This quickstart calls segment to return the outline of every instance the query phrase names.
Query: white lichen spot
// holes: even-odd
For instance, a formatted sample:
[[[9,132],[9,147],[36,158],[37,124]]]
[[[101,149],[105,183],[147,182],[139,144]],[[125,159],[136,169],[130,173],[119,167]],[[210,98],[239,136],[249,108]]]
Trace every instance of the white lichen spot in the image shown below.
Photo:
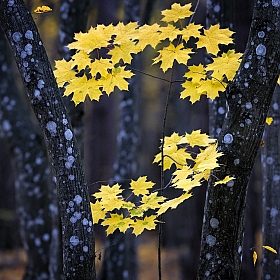
[[[21,40],[22,36],[23,35],[19,32],[14,32],[12,36],[12,37],[15,42],[19,42]]]
[[[280,7],[280,0],[272,0],[272,6],[276,7]]]
[[[71,147],[68,147],[67,149],[67,153],[72,154],[73,150]]]
[[[79,237],[77,236],[72,236],[71,235],[70,240],[71,245],[76,246],[79,244]]]
[[[251,102],[247,102],[245,105],[246,109],[252,109],[252,103]]]
[[[40,89],[44,88],[45,82],[41,79],[40,79],[37,84],[37,87]]]
[[[240,127],[244,127],[244,123],[240,123]]]
[[[43,161],[42,158],[38,157],[35,159],[35,164],[38,165],[42,164]]]
[[[209,253],[206,254],[206,259],[208,260],[212,258],[212,255]]]
[[[271,165],[274,161],[272,157],[267,157],[266,161],[267,163],[267,164]]]
[[[71,224],[72,223],[76,223],[77,219],[75,216],[72,216],[70,219]]]
[[[216,237],[212,236],[213,235],[208,235],[206,238],[206,243],[211,247],[215,245],[216,243]]]
[[[82,197],[80,195],[76,195],[74,199],[75,202],[78,206],[82,201]]]
[[[8,2],[8,6],[13,6],[14,4],[14,0],[9,0]]]
[[[233,187],[234,185],[234,180],[231,180],[226,183],[227,187]]]
[[[224,134],[223,141],[225,144],[231,144],[233,142],[233,138],[232,134],[228,133],[225,135]]]
[[[11,130],[12,127],[9,121],[8,120],[4,120],[2,123],[2,127],[3,131],[7,132]]]
[[[265,36],[265,32],[264,31],[260,31],[259,33],[258,31],[258,37],[260,38],[264,38]]]
[[[248,88],[249,85],[248,82],[244,82],[244,87]]]
[[[271,218],[274,218],[278,215],[279,211],[275,208],[271,208],[270,213]]]
[[[242,250],[242,246],[239,246],[238,249],[238,254],[241,254]]]
[[[74,202],[72,201],[71,201],[68,203],[69,207],[73,207],[74,206]]]
[[[212,228],[218,228],[219,224],[219,222],[216,218],[212,218],[210,221],[210,224]]]
[[[254,103],[258,103],[258,99],[256,98],[252,101],[254,101]]]
[[[57,132],[56,127],[57,129],[57,126],[55,122],[51,121],[49,121],[46,125],[46,129],[50,132],[51,136],[55,136]]]
[[[271,275],[270,274],[266,274],[265,276],[265,280],[270,280],[271,279]]]
[[[68,176],[69,180],[73,181],[75,178],[75,176],[71,174],[71,175]]]
[[[225,110],[224,107],[219,107],[218,109],[218,113],[222,115],[223,114],[225,114]]]
[[[89,222],[88,221],[85,217],[82,221],[82,223],[84,226],[88,225]]]
[[[263,44],[259,44],[256,48],[256,54],[260,56],[265,56],[266,52],[266,48]]]
[[[27,30],[25,34],[25,38],[32,40],[34,39],[33,36],[33,32],[31,30]]]
[[[245,69],[249,68],[250,64],[251,63],[247,62],[244,64],[244,68],[247,68]]]
[[[249,125],[252,123],[252,120],[250,119],[246,119],[245,122],[248,126]]]
[[[50,240],[50,235],[47,233],[43,234],[43,235],[42,239],[47,242],[48,241]]]
[[[76,159],[72,156],[68,156],[67,161],[65,163],[65,167],[68,169],[70,169],[72,166],[75,160]]]
[[[234,161],[234,165],[238,165],[240,162],[240,160],[239,159],[235,159]]]
[[[277,174],[276,173],[273,177],[273,181],[278,182],[279,182],[280,178],[280,176]]]
[[[73,138],[73,134],[71,130],[69,129],[67,129],[64,134],[66,139],[67,140],[69,141]]]
[[[221,8],[220,9],[220,5],[216,4],[218,5],[215,5],[213,9],[215,13],[219,13]]]
[[[84,252],[88,252],[88,246],[83,246],[83,250]]]
[[[34,97],[38,99],[38,100],[42,100],[42,97],[39,90],[37,89],[35,89],[34,92]]]
[[[24,60],[23,65],[26,69],[27,68],[29,64],[27,63],[29,62],[25,61]]]
[[[39,239],[38,237],[34,239],[34,242],[37,247],[41,246],[41,242],[40,237]]]
[[[63,124],[66,125],[68,124],[68,120],[64,118],[62,121]]]
[[[27,44],[24,49],[28,55],[31,55],[32,53],[32,48],[33,48],[31,44]]]
[[[207,277],[210,275],[210,271],[206,271],[205,274],[206,278]]]

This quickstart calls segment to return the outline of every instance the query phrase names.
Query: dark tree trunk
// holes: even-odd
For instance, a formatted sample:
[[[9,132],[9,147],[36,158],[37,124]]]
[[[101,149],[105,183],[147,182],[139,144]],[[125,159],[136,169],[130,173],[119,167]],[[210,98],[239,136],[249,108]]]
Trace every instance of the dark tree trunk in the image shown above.
[[[273,117],[273,121],[270,126],[266,126],[263,139],[264,141],[264,146],[262,149],[263,182],[263,245],[270,246],[277,250],[278,256],[267,250],[263,249],[263,256],[262,271],[263,279],[278,279],[280,274],[279,252],[280,250],[280,238],[279,234],[280,222],[279,216],[280,206],[280,191],[279,187],[280,173],[279,142],[279,136],[280,120],[279,116],[280,92],[279,84],[275,89],[269,113],[269,117]]]
[[[26,6],[22,0],[2,0],[0,6],[0,20],[1,26],[5,33],[12,48],[21,77],[33,110],[45,137],[50,160],[52,165],[58,191],[59,210],[62,224],[63,258],[63,267],[65,279],[95,279],[94,260],[94,239],[91,212],[89,202],[89,197],[76,140],[73,134],[71,125],[69,121],[48,59],[36,26]]]
[[[214,171],[209,184],[202,235],[201,252],[198,279],[240,279],[242,246],[244,229],[244,213],[248,182],[260,143],[268,110],[279,72],[278,67],[280,61],[279,38],[280,23],[279,19],[280,5],[278,1],[267,2],[263,1],[256,1],[249,39],[239,70],[234,80],[228,87],[226,93],[229,108],[218,140],[219,150],[225,154],[220,161],[220,169]],[[233,175],[236,179],[225,185],[214,186],[215,178],[222,178],[228,175]]]
[[[129,195],[128,191],[129,185],[128,178],[135,178],[136,168],[137,163],[136,159],[136,155],[138,144],[138,115],[137,100],[139,96],[139,79],[134,77],[130,78],[129,91],[124,91],[120,93],[119,113],[119,130],[117,138],[117,158],[114,167],[114,171],[113,182],[122,184],[123,187],[126,191],[128,197]],[[133,280],[137,279],[136,242],[135,237],[129,232],[124,234],[118,231],[117,231],[110,235],[106,247],[103,265],[100,276],[100,279],[108,280],[121,279]],[[124,23],[126,24],[132,21],[135,22],[140,20],[140,0],[125,0],[124,3],[125,14]],[[132,67],[139,69],[139,56],[135,56],[132,63]]]
[[[0,99],[0,109],[1,113],[0,122],[1,137],[3,137],[10,152],[14,169],[15,181],[15,187],[16,207],[20,225],[20,230],[22,242],[27,254],[28,260],[26,271],[24,279],[51,279],[49,269],[52,228],[52,209],[56,206],[52,204],[53,194],[50,169],[43,138],[39,131],[39,127],[35,125],[26,105],[21,98],[13,77],[11,68],[10,49],[3,33],[1,29],[0,40],[0,47],[1,51],[0,60]],[[54,256],[58,262],[58,256]]]

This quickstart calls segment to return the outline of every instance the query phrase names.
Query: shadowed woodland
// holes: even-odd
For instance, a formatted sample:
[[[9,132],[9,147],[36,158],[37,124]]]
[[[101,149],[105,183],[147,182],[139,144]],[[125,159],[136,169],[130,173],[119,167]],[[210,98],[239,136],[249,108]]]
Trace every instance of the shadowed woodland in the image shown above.
[[[206,184],[193,190],[193,197],[175,209],[164,214],[161,230],[147,231],[135,238],[130,232],[125,234],[117,232],[107,237],[102,226],[94,225],[95,244],[83,247],[84,251],[92,250],[95,254],[96,279],[105,280],[118,279],[186,279],[277,279],[272,276],[280,274],[279,199],[279,181],[280,175],[278,153],[279,147],[279,88],[275,85],[279,73],[272,74],[265,70],[270,80],[254,80],[254,72],[251,73],[252,88],[262,88],[270,97],[275,87],[275,92],[270,99],[247,93],[235,84],[213,102],[204,98],[192,105],[188,100],[179,98],[180,84],[172,84],[166,119],[165,135],[170,135],[175,131],[181,134],[199,129],[213,137],[222,139],[231,125],[222,125],[236,104],[227,96],[244,95],[244,106],[248,109],[249,100],[262,100],[264,110],[258,109],[258,116],[253,118],[256,123],[254,140],[246,149],[253,152],[249,163],[243,166],[244,173],[235,173],[246,186],[240,188],[240,199],[236,198],[233,205],[242,205],[234,209],[231,203],[225,203],[227,195],[220,192],[219,203],[224,203],[233,213],[233,228],[238,228],[232,240],[226,235],[220,246],[213,255],[221,253],[223,268],[217,268],[212,272],[206,268],[211,266],[210,255],[204,241],[211,232],[205,224],[202,234],[203,216],[210,220],[214,210],[207,210]],[[55,164],[50,160],[57,157],[56,152],[48,153],[52,144],[45,139],[37,119],[49,113],[39,106],[34,112],[34,107],[38,105],[35,99],[30,100],[26,81],[22,83],[13,52],[5,35],[8,24],[2,19],[0,33],[0,142],[1,156],[0,167],[2,182],[0,201],[0,279],[77,279],[63,273],[70,262],[65,265],[65,259],[70,260],[71,256],[65,253],[62,243],[67,229],[61,224],[58,197],[67,196],[68,182],[62,190],[59,186],[66,177],[71,181],[71,177],[62,171],[54,172],[55,166],[61,166],[64,158],[59,158]],[[84,168],[85,178],[79,184],[88,188],[89,194],[95,193],[102,184],[122,183],[125,187],[130,181],[144,175],[160,185],[161,173],[159,166],[152,164],[162,137],[162,125],[169,84],[160,79],[156,79],[144,74],[138,74],[131,79],[129,92],[114,92],[109,97],[104,94],[99,102],[87,100],[77,106],[67,97],[62,97],[67,112],[62,114],[69,117],[80,151],[73,151],[73,155],[80,154],[82,163],[76,169]],[[161,17],[160,12],[175,3],[197,5],[197,1],[103,0],[88,1],[52,0],[41,1],[30,0],[24,1],[35,22],[52,67],[56,59],[69,59],[73,53],[65,46],[73,41],[74,33],[84,32],[97,24],[115,24],[120,21],[126,23],[137,21],[141,25],[159,22]],[[275,37],[279,38],[279,22],[280,5],[272,1],[276,21],[267,23],[257,12],[252,22],[255,1],[242,1],[200,0],[193,21],[207,27],[219,23],[223,29],[229,27],[234,33],[235,50],[249,56],[249,42],[246,48],[251,25],[251,36],[269,28],[275,27]],[[154,76],[175,80],[183,76],[185,69],[176,64],[173,70],[163,74],[158,67],[150,66],[150,60],[156,55],[151,50],[135,57],[133,67]],[[267,46],[267,52],[271,51],[271,60],[264,65],[272,69],[280,55]],[[51,13],[35,14],[34,9],[43,4],[52,8]],[[203,63],[210,58],[201,49],[194,63]],[[245,233],[243,243],[239,236],[242,231],[242,213],[243,209],[245,214]],[[265,125],[266,110],[271,102],[268,116],[273,117],[272,126]],[[276,248],[278,254],[262,251],[262,244]],[[158,273],[158,240],[161,244],[161,267]],[[78,204],[81,197],[77,188],[73,201]],[[166,188],[163,195],[172,197],[174,190]],[[237,154],[243,148],[235,146],[230,154]],[[253,113],[236,109],[242,117]],[[257,251],[258,257],[254,266],[253,251]],[[2,2],[0,17],[6,12]],[[239,273],[239,264],[242,251],[242,267]],[[213,194],[210,186],[207,201]],[[255,72],[265,71],[260,65]],[[238,255],[227,257],[236,251]],[[86,276],[79,279],[95,279]],[[45,74],[34,72],[34,76]],[[55,102],[48,107],[58,106]],[[71,204],[63,207],[71,209]],[[168,175],[164,184],[168,184]],[[254,141],[261,143],[254,146]],[[85,261],[81,259],[72,262]]]

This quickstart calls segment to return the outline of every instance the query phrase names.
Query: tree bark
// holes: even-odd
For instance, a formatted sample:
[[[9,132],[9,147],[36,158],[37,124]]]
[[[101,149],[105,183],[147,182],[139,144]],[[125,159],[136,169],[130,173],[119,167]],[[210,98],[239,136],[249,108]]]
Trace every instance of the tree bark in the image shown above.
[[[89,197],[76,140],[73,134],[71,125],[69,121],[48,59],[36,26],[26,6],[22,0],[4,0],[0,2],[0,20],[1,26],[5,33],[12,48],[21,77],[33,110],[45,137],[49,156],[53,169],[56,180],[58,191],[59,210],[62,224],[63,250],[63,267],[65,279],[95,279],[94,260],[94,237],[93,233],[91,212],[89,202]]]
[[[266,126],[263,139],[264,141],[264,147],[261,149],[262,153],[263,179],[263,245],[270,246],[277,250],[278,256],[263,248],[262,274],[264,279],[277,279],[280,274],[280,264],[279,260],[280,242],[279,230],[280,226],[279,212],[280,210],[280,192],[279,188],[280,172],[279,143],[280,115],[279,117],[280,92],[280,88],[277,84],[273,97],[269,113],[269,117],[273,117],[273,121],[270,126]]]
[[[213,172],[209,183],[207,200],[204,213],[204,221],[202,235],[201,250],[198,279],[240,279],[242,245],[244,229],[244,214],[247,186],[263,133],[265,121],[274,89],[278,78],[280,57],[279,43],[280,29],[279,15],[280,11],[280,1],[272,1],[268,2],[261,0],[255,2],[254,12],[249,39],[246,48],[240,67],[234,80],[228,87],[226,92],[228,105],[228,109],[218,141],[219,150],[224,154],[220,161],[220,168]],[[214,186],[215,181],[227,175],[235,176],[235,180],[223,185]]]

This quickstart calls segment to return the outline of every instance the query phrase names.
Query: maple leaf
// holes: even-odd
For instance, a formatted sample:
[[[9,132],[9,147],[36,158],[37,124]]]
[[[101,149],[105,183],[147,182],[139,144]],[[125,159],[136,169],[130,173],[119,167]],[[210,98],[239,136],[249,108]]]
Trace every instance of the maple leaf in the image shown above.
[[[162,41],[166,39],[167,38],[170,40],[168,41],[172,41],[177,38],[177,36],[181,34],[181,30],[176,27],[176,26],[170,24],[166,25],[168,26],[160,27],[159,31],[161,32],[159,36],[160,40]]]
[[[214,183],[214,187],[215,186],[219,184],[225,184],[230,181],[236,179],[234,177],[230,176],[226,176],[225,178]]]
[[[135,38],[138,42],[137,41],[137,45],[142,51],[147,45],[151,45],[154,49],[157,46],[160,41],[160,35],[159,30],[160,26],[156,23],[152,25],[146,25],[146,24],[138,28],[139,31],[135,37]]]
[[[254,266],[255,266],[257,259],[257,252],[255,251],[253,251],[253,262]]]
[[[163,203],[162,203],[160,208],[157,212],[157,215],[160,215],[166,212],[169,208],[173,209],[177,208],[177,206],[187,199],[191,197],[193,195],[190,193],[185,193],[180,196],[176,198],[169,200]]]
[[[91,27],[87,33],[84,33],[80,32],[75,34],[73,38],[77,41],[68,44],[68,48],[70,49],[74,49],[81,50],[87,53],[91,53],[94,49],[98,49],[100,48],[108,45],[108,42],[111,38],[106,34],[105,34],[96,28]]]
[[[208,29],[210,30],[204,30],[204,35],[200,36],[198,42],[196,42],[198,48],[202,48],[205,47],[207,52],[211,54],[217,55],[219,51],[219,49],[218,45],[221,44],[227,45],[231,43],[233,43],[233,39],[231,37],[234,32],[230,31],[228,28],[224,29],[220,29],[220,24],[216,24],[218,25],[213,25]]]
[[[205,150],[201,150],[199,154],[197,156],[195,160],[196,164],[194,165],[193,169],[199,172],[203,171],[207,169],[211,169],[211,170],[219,166],[219,165],[217,162],[217,158],[224,154],[220,152],[217,152],[217,142],[216,144],[212,144],[207,147],[206,148]]]
[[[143,177],[139,177],[136,181],[132,180],[130,184],[130,188],[136,196],[141,195],[145,195],[149,193],[148,189],[152,188],[152,187],[156,184],[150,181],[147,181],[147,176],[141,176]]]
[[[161,65],[160,68],[164,71],[162,72],[166,72],[167,69],[172,68],[174,60],[175,60],[179,63],[186,64],[190,57],[190,54],[192,54],[191,49],[185,49],[182,43],[175,47],[171,42],[168,47],[164,47],[163,49],[159,51],[159,56],[153,59],[154,60],[153,64],[155,64],[161,61]]]
[[[197,88],[198,92],[202,94],[202,93],[207,95],[207,97],[213,100],[214,99],[219,96],[219,92],[224,92],[226,88],[225,87],[226,83],[223,83],[213,78],[210,80],[208,79],[204,81],[202,80],[200,83],[200,87]]]
[[[121,90],[128,90],[128,87],[129,83],[124,79],[128,79],[131,78],[134,74],[129,70],[125,70],[125,67],[120,66],[116,68],[113,68],[110,74],[108,72],[106,76],[102,76],[100,80],[99,80],[103,87],[103,89],[108,95],[112,92],[113,92],[115,87],[117,87]]]
[[[67,96],[73,93],[73,97],[72,99],[76,105],[84,101],[87,95],[89,96],[91,100],[99,100],[100,97],[102,93],[100,90],[100,82],[95,80],[96,79],[88,79],[85,75],[81,77],[75,77],[68,82],[69,83],[66,87],[66,89],[63,96]]]
[[[101,76],[105,76],[108,74],[108,70],[110,72],[114,67],[111,61],[107,59],[99,58],[101,59],[96,59],[92,62],[91,62],[89,66],[90,70],[90,75],[91,73],[92,77],[96,77],[96,76],[98,72]]]
[[[271,125],[272,121],[273,123],[273,118],[271,117],[267,117],[266,120],[266,124]]]
[[[125,218],[124,219],[123,214],[110,214],[110,217],[106,218],[100,225],[107,226],[109,227],[106,229],[106,233],[107,235],[111,234],[117,229],[121,230],[120,231],[120,232],[124,232],[129,228],[131,223],[131,219]]]
[[[145,212],[146,211],[149,209],[155,209],[160,207],[160,203],[167,199],[166,198],[161,196],[158,196],[158,192],[155,192],[148,195],[144,195],[142,198],[141,202],[144,203],[141,206],[142,210],[143,208]]]
[[[174,177],[175,176],[172,181],[175,182],[178,180],[182,180],[187,178],[192,175],[193,175],[193,170],[188,166],[183,166],[182,169],[178,169],[174,172],[173,173]]]
[[[77,73],[74,71],[72,69],[71,63],[66,61],[65,59],[61,59],[63,60],[55,61],[55,68],[57,68],[58,69],[54,70],[54,74],[56,78],[56,80],[58,84],[62,83],[62,85],[71,80],[75,78]]]
[[[207,71],[213,71],[212,75],[210,75],[216,78],[216,79],[222,81],[224,75],[229,79],[227,80],[232,80],[234,77],[239,67],[240,63],[240,58],[242,54],[238,53],[236,53],[232,50],[230,50],[226,53],[223,53],[221,57],[213,58],[213,63],[207,65],[206,70]]]
[[[91,60],[86,52],[85,52],[81,50],[79,51],[78,51],[72,56],[72,60],[70,60],[70,61],[72,68],[76,65],[79,71],[83,69],[84,69],[91,64]]]
[[[190,78],[193,80],[190,82],[195,83],[199,83],[201,80],[206,78],[206,72],[205,67],[201,64],[197,65],[188,66],[188,70],[190,70],[186,73],[185,73],[184,77]]]
[[[211,139],[207,134],[203,133],[201,133],[201,129],[198,130],[195,130],[190,133],[191,134],[186,133],[184,137],[177,143],[180,144],[187,144],[192,147],[197,146],[205,147],[212,143],[216,143],[216,139]]]
[[[174,187],[180,189],[181,189],[187,193],[191,191],[193,187],[201,186],[201,182],[199,180],[195,180],[190,178],[188,179],[183,179],[176,181],[178,182],[173,183]]]
[[[266,249],[274,253],[275,254],[277,254],[277,251],[273,248],[270,246],[264,246],[266,245],[262,246],[262,248]]]
[[[110,196],[104,197],[100,201],[103,207],[107,212],[110,211],[117,209],[118,210],[122,208],[125,202],[123,198],[124,197],[118,196],[113,196],[114,195]]]
[[[201,96],[204,92],[198,91],[198,90],[201,85],[200,83],[195,83],[188,80],[181,84],[184,89],[180,94],[180,98],[183,99],[189,97],[190,97],[190,101],[192,104],[199,100],[200,100]]]
[[[104,209],[101,203],[102,202],[97,201],[94,203],[90,203],[92,215],[93,221],[93,223],[97,224],[99,221],[100,220],[104,220],[106,215],[106,211],[104,211]]]
[[[139,32],[139,30],[135,28],[139,27],[137,22],[131,22],[125,25],[124,23],[120,22],[114,27],[114,32],[113,32],[116,36],[114,40],[114,43],[117,44],[121,45],[121,44],[125,43],[131,39],[134,39],[137,35]]]
[[[178,20],[186,18],[191,16],[193,13],[190,9],[192,5],[191,4],[187,4],[182,6],[180,4],[176,3],[174,3],[171,7],[171,9],[167,9],[161,12],[164,17],[163,16],[162,21],[169,22],[177,22]]]
[[[182,37],[187,43],[191,36],[192,37],[197,38],[201,36],[199,29],[202,29],[202,25],[193,23],[190,23],[190,24],[181,30]]]
[[[116,184],[112,186],[106,185],[102,185],[98,192],[95,193],[91,196],[93,196],[98,199],[98,198],[103,199],[107,197],[110,198],[113,196],[115,196],[115,197],[119,195],[123,192],[123,190],[119,184]]]
[[[141,234],[144,230],[145,229],[150,230],[155,229],[156,225],[156,219],[155,221],[156,215],[152,215],[144,218],[144,220],[139,219],[134,222],[132,225],[131,223],[131,227],[133,227],[133,234],[135,234],[137,236]]]

